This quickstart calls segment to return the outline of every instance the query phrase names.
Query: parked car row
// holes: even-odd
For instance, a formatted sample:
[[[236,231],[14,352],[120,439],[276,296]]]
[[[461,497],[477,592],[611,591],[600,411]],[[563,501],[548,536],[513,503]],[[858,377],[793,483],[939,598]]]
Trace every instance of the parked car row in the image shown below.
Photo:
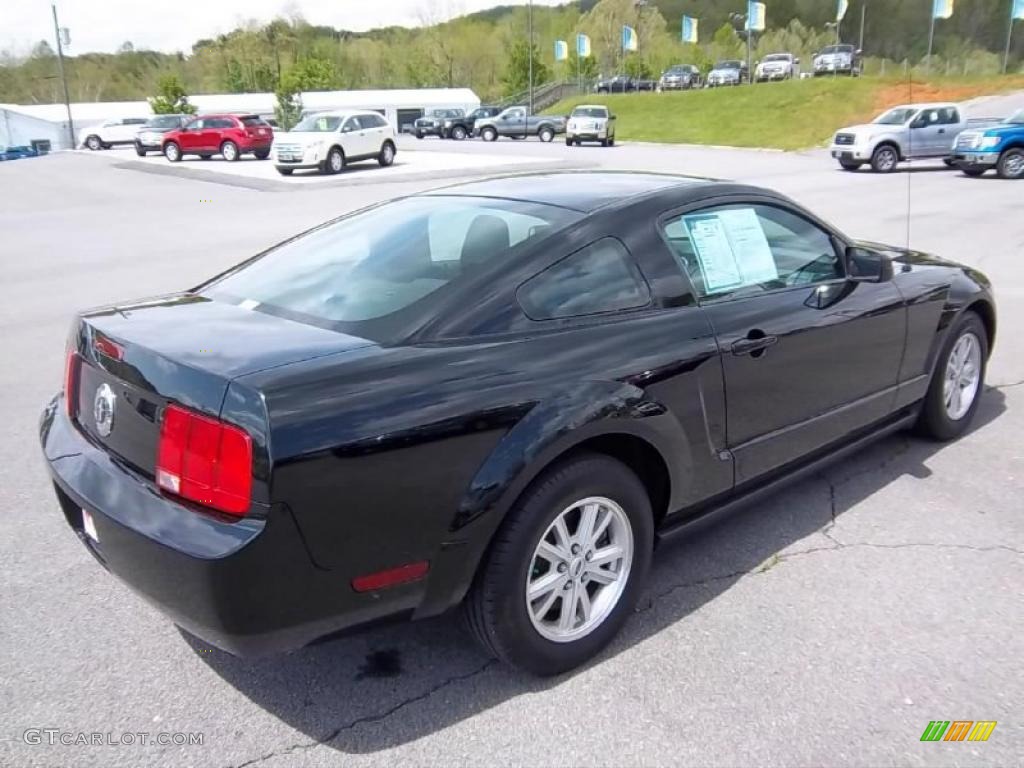
[[[891,173],[901,162],[920,159],[943,159],[948,166],[960,168],[968,176],[979,176],[994,168],[1000,177],[1011,179],[1024,178],[1024,109],[1001,122],[990,118],[968,119],[956,103],[927,103],[902,105],[889,109],[870,123],[843,128],[835,134],[830,150],[832,155],[844,170],[854,171],[867,164],[876,173]]]
[[[791,52],[769,53],[756,62],[752,74],[745,59],[727,59],[716,62],[706,77],[702,77],[699,67],[691,64],[679,64],[671,66],[663,72],[655,87],[657,91],[681,90],[705,87],[736,86],[751,82],[766,82],[788,80],[800,77],[800,59]],[[841,44],[828,46],[812,55],[812,75],[841,74],[860,76],[863,67],[862,52],[853,45]],[[635,85],[638,81],[623,76],[597,82],[597,92],[624,92],[651,89]]]

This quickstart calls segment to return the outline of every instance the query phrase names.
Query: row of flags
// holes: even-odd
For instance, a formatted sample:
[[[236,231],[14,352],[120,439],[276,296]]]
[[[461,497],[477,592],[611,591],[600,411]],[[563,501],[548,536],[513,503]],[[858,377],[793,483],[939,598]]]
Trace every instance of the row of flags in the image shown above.
[[[746,31],[764,31],[766,27],[766,3],[748,0]],[[699,37],[699,19],[684,15],[682,18],[680,35],[682,43],[697,44]],[[953,15],[955,0],[933,0],[932,19],[949,19]],[[621,45],[623,52],[638,51],[638,38],[636,29],[625,24],[622,29]],[[576,53],[578,57],[585,58],[592,55],[591,40],[586,34],[577,34],[576,39]],[[569,56],[569,46],[567,41],[557,40],[554,45],[556,62],[567,60]],[[1011,0],[1011,20],[1024,20],[1024,0]],[[836,21],[841,22],[845,17],[849,7],[849,0],[837,0]]]

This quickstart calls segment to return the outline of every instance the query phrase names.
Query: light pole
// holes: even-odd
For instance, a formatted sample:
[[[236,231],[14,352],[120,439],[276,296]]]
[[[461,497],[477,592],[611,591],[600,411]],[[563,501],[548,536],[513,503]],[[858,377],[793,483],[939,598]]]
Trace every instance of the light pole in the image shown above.
[[[865,24],[866,14],[867,0],[863,0],[861,8],[860,31],[858,49],[862,51],[864,50],[864,44]]]
[[[746,58],[748,79],[748,83],[754,82],[751,70],[752,58],[751,39],[752,33],[749,22],[749,10],[747,14],[743,14],[733,13],[729,15],[734,25],[740,24],[744,31],[746,46]]]
[[[534,80],[533,65],[533,44],[534,46],[533,25],[532,0],[529,1],[528,8],[528,36],[529,40],[528,47],[528,114],[532,116],[534,103],[533,84]]]
[[[828,29],[834,28],[836,32],[835,43],[837,47],[841,42],[841,22],[837,20],[834,22],[826,22],[824,26]],[[838,67],[834,65],[833,70],[834,77],[838,77]],[[837,63],[838,60],[834,58],[832,62]]]
[[[76,149],[76,141],[72,115],[70,105],[70,99],[64,65],[61,35],[57,14],[56,3],[54,2],[51,6],[53,16],[57,46],[60,76],[62,81],[65,105],[67,114],[71,149]]]

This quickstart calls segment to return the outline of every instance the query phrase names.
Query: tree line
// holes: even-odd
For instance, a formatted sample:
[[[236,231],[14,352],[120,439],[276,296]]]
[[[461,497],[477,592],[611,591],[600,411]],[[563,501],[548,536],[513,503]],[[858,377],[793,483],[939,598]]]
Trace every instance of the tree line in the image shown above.
[[[136,50],[128,41],[115,53],[87,53],[66,59],[72,101],[140,100],[164,91],[173,80],[187,93],[248,92],[277,91],[287,99],[304,90],[381,88],[470,87],[486,101],[517,93],[526,87],[530,58],[534,63],[535,82],[625,72],[639,76],[655,76],[672,63],[694,63],[707,70],[716,59],[740,56],[745,48],[729,21],[729,13],[746,9],[744,0],[647,0],[581,0],[561,6],[533,8],[534,48],[527,44],[527,8],[505,6],[445,21],[434,19],[425,11],[418,28],[391,27],[358,33],[312,24],[298,15],[244,23],[229,33],[196,41],[188,54]],[[851,0],[840,31],[844,42],[860,43],[861,9],[865,8],[863,47],[872,71],[920,66],[927,48],[932,0]],[[933,71],[992,75],[1000,71],[1011,0],[957,0],[953,18],[936,22]],[[835,40],[835,31],[824,26],[835,18],[835,0],[766,0],[768,30],[755,40],[755,55],[785,50],[804,56]],[[0,52],[0,103],[56,103],[63,98],[53,49],[48,41],[39,41],[28,53]],[[700,19],[700,42],[693,46],[678,42],[682,14]],[[623,55],[619,42],[623,23],[638,29],[639,51]],[[1011,71],[1020,71],[1024,57],[1024,22],[1020,22],[1011,57]],[[578,32],[591,36],[593,57],[577,60],[573,43]],[[568,61],[554,61],[554,40],[567,40],[571,52]]]

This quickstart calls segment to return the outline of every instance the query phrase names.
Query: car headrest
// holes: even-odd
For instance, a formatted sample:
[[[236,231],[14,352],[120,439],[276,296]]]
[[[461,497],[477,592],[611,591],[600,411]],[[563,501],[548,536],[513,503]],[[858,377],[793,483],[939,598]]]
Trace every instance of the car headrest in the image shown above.
[[[480,267],[496,254],[508,250],[510,246],[510,232],[507,224],[502,218],[492,215],[481,214],[474,218],[468,229],[461,253],[461,265],[463,270],[467,270]]]

